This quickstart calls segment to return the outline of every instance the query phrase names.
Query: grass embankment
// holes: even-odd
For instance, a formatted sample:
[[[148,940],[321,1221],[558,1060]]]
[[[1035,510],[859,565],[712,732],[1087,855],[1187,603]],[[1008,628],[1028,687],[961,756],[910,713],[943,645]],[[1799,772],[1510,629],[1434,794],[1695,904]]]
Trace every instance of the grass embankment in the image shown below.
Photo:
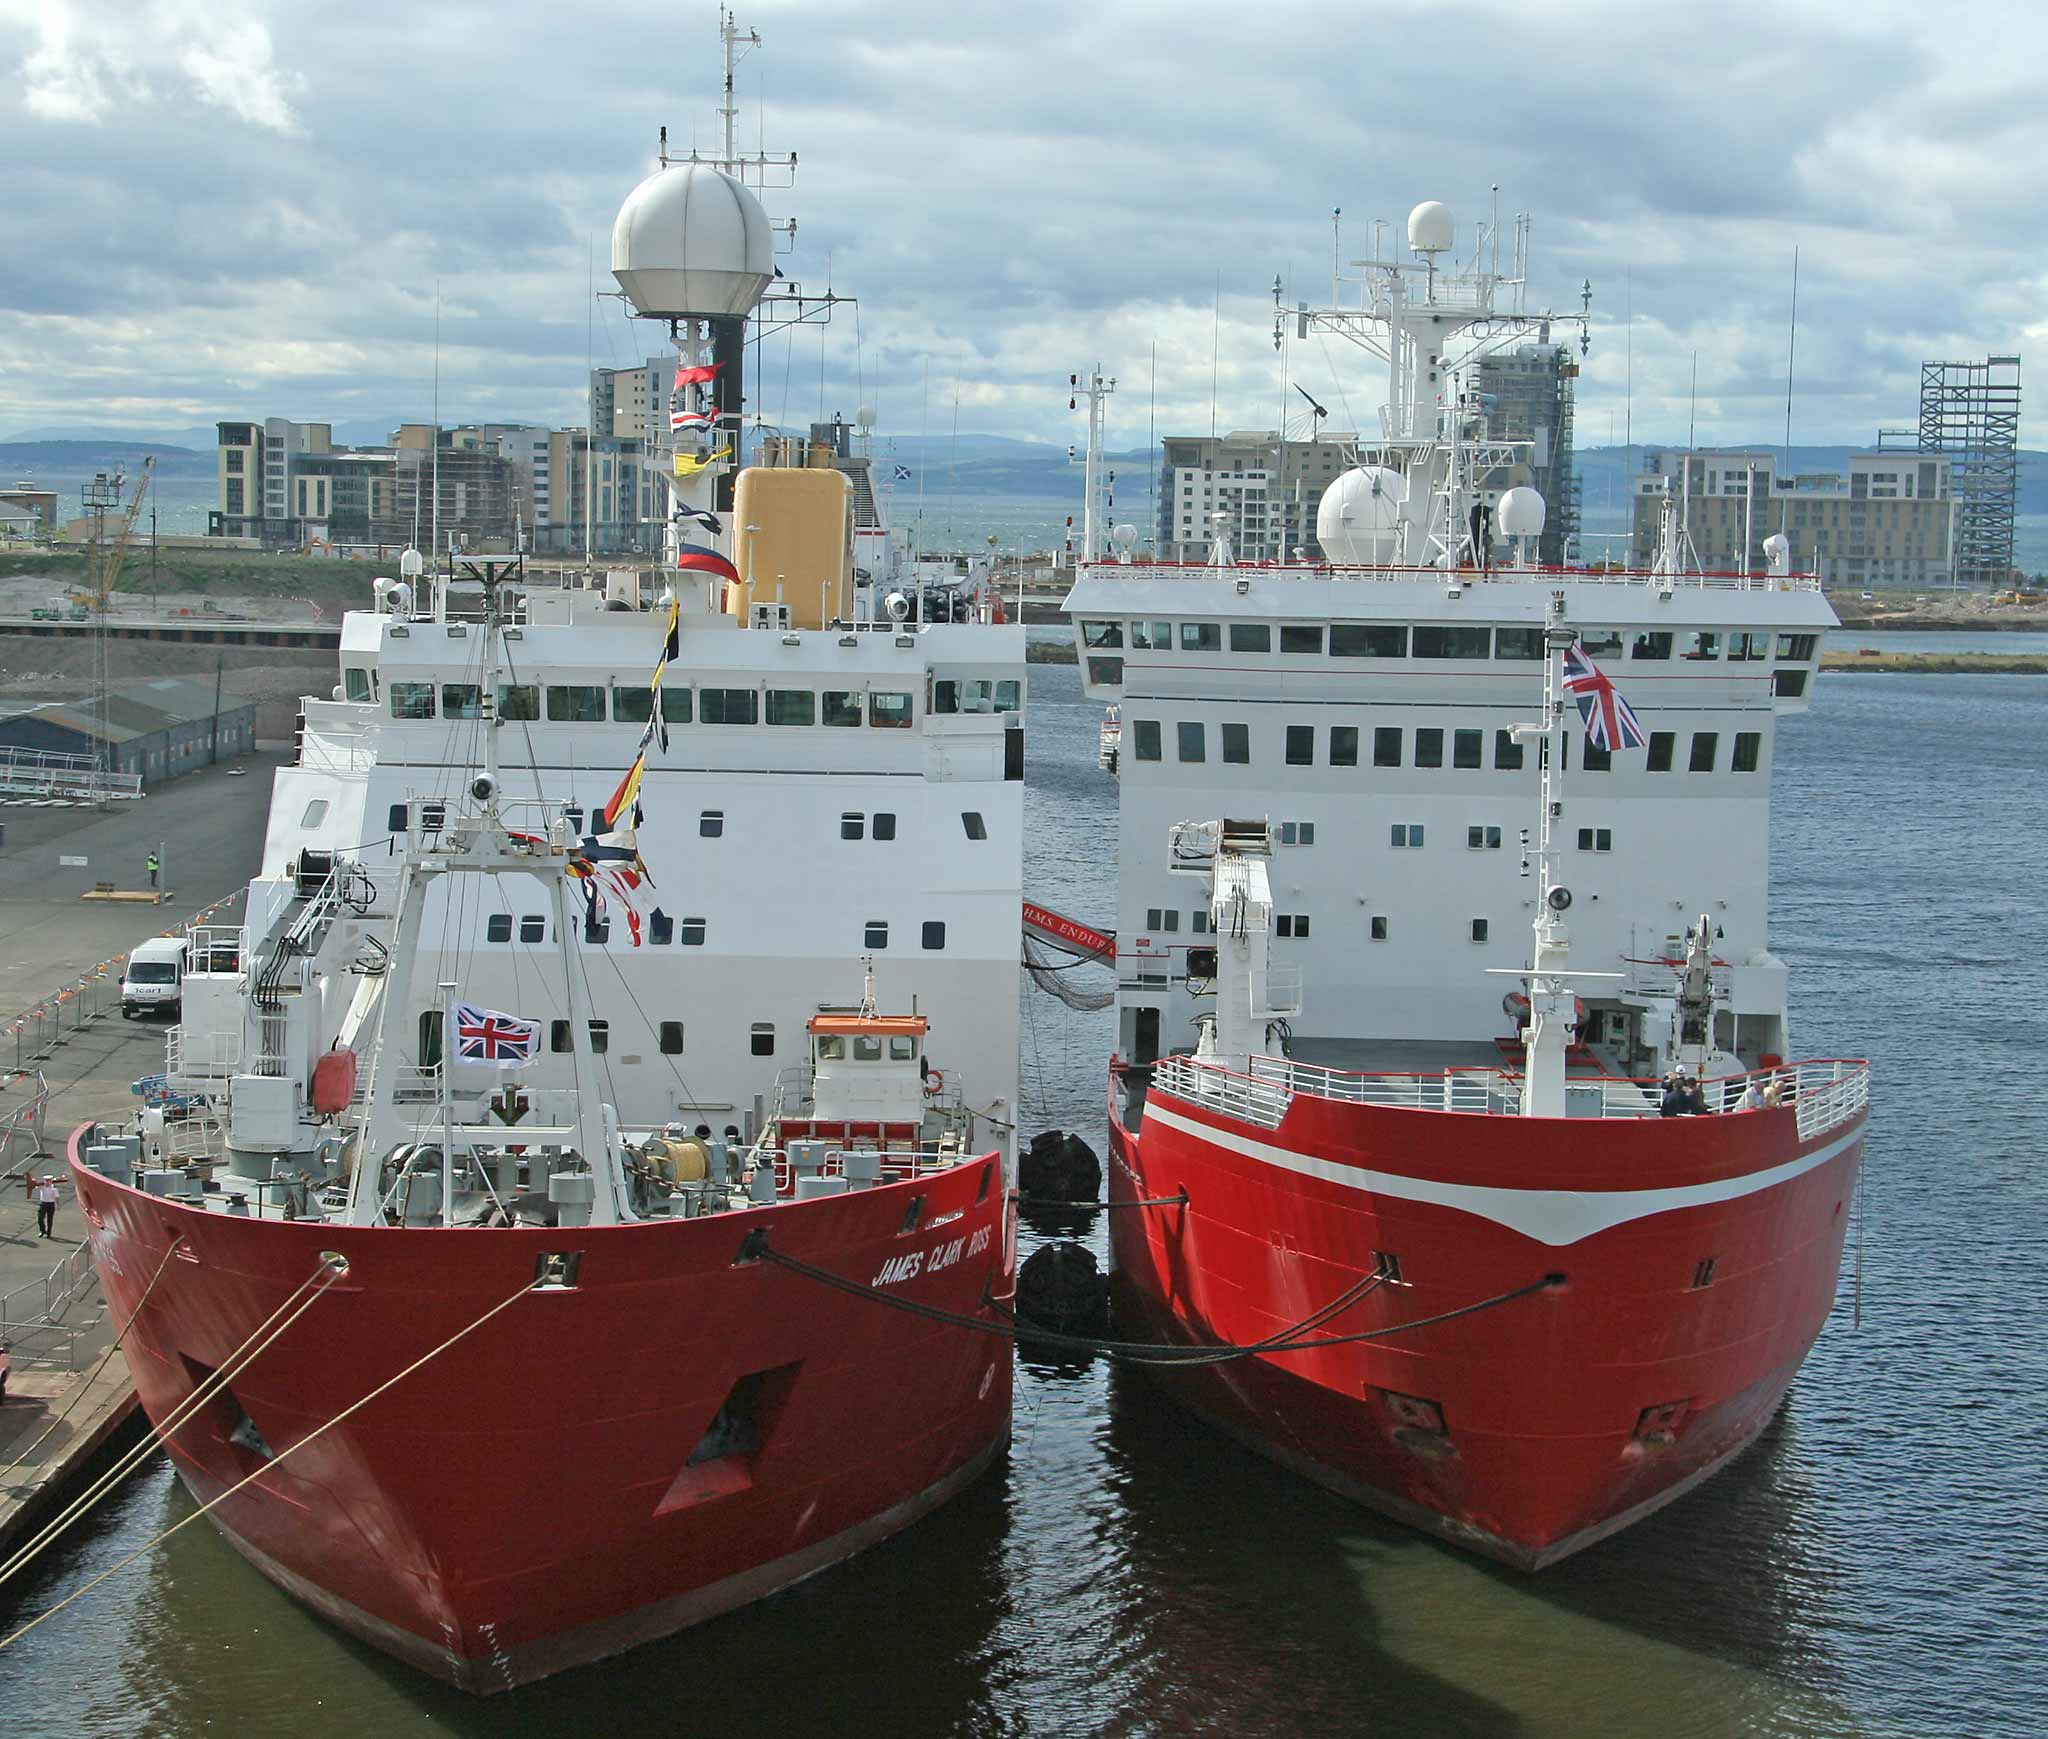
[[[164,596],[203,597],[209,594],[321,599],[366,598],[375,564],[322,557],[252,552],[160,549],[155,562],[154,590]],[[40,550],[0,554],[0,579],[35,577],[48,579],[56,589],[84,589],[89,583],[87,558],[84,552]],[[116,597],[148,597],[153,589],[148,548],[132,548],[116,587]]]
[[[1861,671],[1921,674],[2048,674],[2048,657],[2026,654],[1904,652],[1869,653],[1842,651],[1823,654],[1822,669],[1833,672]]]

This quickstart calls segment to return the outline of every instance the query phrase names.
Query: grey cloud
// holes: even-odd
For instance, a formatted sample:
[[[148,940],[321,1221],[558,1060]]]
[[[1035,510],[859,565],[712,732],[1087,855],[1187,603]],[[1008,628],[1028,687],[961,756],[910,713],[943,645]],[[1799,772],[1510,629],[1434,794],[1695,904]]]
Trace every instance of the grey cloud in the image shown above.
[[[2048,136],[2021,78],[2048,34],[2029,9],[1992,7],[1963,20],[1887,0],[1857,8],[1741,1],[1683,14],[1621,3],[1311,5],[1272,22],[1225,6],[1050,4],[998,12],[910,0],[746,9],[766,44],[741,70],[742,134],[752,144],[765,88],[767,146],[801,153],[798,189],[770,202],[802,223],[791,275],[862,298],[833,324],[824,355],[827,405],[877,396],[899,430],[918,419],[927,357],[938,428],[960,381],[963,426],[1067,441],[1064,374],[1098,359],[1124,377],[1116,418],[1124,439],[1145,427],[1139,384],[1157,343],[1162,426],[1209,416],[1211,296],[1220,293],[1219,420],[1270,424],[1279,398],[1266,286],[1281,272],[1291,300],[1327,291],[1331,207],[1344,207],[1346,253],[1424,196],[1450,201],[1468,239],[1498,181],[1503,212],[1536,211],[1537,299],[1571,305],[1590,276],[1599,328],[1580,400],[1588,440],[1622,404],[1624,267],[1635,286],[1635,435],[1682,439],[1699,350],[1701,438],[1762,438],[1780,427],[1791,249],[1802,245],[1799,438],[1857,440],[1910,414],[1921,355],[2017,349],[2041,322],[2035,172]],[[590,256],[604,289],[610,217],[668,124],[676,148],[713,140],[717,56],[707,19],[639,3],[590,12],[512,0],[510,4],[268,9],[269,63],[236,60],[174,5],[172,40],[98,69],[99,123],[34,113],[19,91],[0,96],[11,215],[37,242],[0,257],[0,420],[105,420],[100,405],[159,397],[194,414],[424,415],[438,280],[442,286],[443,416],[576,417],[587,359],[620,363],[659,344],[585,298]],[[758,370],[767,414],[809,415],[819,399],[816,337],[767,339]],[[1362,368],[1340,380],[1314,348],[1292,356],[1299,375],[1363,420],[1375,399]],[[19,68],[41,39],[0,7],[0,63]],[[218,58],[203,80],[188,65],[195,40]]]

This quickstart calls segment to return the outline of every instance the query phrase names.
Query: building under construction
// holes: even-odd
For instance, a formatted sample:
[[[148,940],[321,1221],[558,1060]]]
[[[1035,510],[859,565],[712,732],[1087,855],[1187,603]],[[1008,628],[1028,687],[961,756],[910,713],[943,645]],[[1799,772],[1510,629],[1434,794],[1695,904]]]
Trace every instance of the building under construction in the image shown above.
[[[1951,490],[1955,501],[1954,567],[1957,585],[2001,587],[2009,583],[2013,568],[2017,483],[2017,454],[2020,408],[2020,356],[2004,354],[1978,362],[1923,362],[1916,449],[1949,457]]]

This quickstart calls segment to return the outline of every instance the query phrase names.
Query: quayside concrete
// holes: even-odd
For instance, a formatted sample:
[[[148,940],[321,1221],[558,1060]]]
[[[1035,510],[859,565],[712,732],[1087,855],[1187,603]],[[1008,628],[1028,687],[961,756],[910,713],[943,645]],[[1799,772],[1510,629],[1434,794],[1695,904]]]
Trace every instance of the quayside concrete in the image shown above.
[[[18,1014],[102,962],[242,888],[258,868],[275,756],[251,756],[243,778],[216,767],[164,785],[143,800],[91,809],[0,807],[0,1079],[13,1074],[17,1044],[35,1035],[9,1032]],[[0,1557],[58,1511],[110,1445],[140,1419],[125,1361],[118,1350],[100,1366],[116,1332],[93,1285],[66,1310],[60,1323],[40,1329],[0,1327],[13,1367],[0,1417]],[[137,1109],[130,1083],[163,1068],[165,1020],[124,1020],[114,1011],[80,1023],[68,1013],[61,1040],[40,1063],[23,1054],[22,1063],[42,1071],[53,1095],[46,1123],[49,1158],[33,1165],[64,1177],[63,1148],[70,1131],[87,1120],[122,1125]],[[66,1182],[52,1241],[37,1238],[35,1212],[22,1179],[0,1179],[0,1297],[13,1293],[8,1315],[18,1318],[40,1311],[42,1279],[81,1242],[85,1229]],[[161,905],[83,900],[98,880],[146,891],[146,858],[162,846],[169,898]],[[0,1085],[0,1113],[27,1093],[26,1079]],[[238,903],[222,910],[217,921],[237,921]],[[61,865],[64,855],[89,859],[84,867]]]

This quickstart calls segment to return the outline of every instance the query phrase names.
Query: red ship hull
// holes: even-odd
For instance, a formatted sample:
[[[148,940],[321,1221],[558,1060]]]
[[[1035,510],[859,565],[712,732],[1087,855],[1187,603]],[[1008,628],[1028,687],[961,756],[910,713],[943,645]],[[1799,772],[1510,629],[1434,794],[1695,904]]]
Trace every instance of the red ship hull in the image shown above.
[[[260,1473],[210,1514],[233,1544],[283,1588],[371,1643],[467,1690],[492,1693],[649,1641],[787,1586],[906,1526],[970,1482],[1008,1441],[1012,1362],[1003,1339],[884,1308],[767,1262],[740,1260],[743,1240],[764,1227],[775,1251],[947,1311],[982,1316],[1013,1291],[1015,1243],[997,1157],[862,1191],[698,1219],[587,1229],[394,1229],[228,1217],[143,1194],[84,1167],[73,1135],[72,1172],[115,1321],[136,1320],[125,1347],[149,1419],[160,1424],[336,1251],[349,1269],[165,1443],[185,1485],[202,1504]],[[531,1291],[323,1436],[312,1432],[533,1281],[543,1254],[579,1256],[572,1287]]]
[[[1780,1403],[1832,1304],[1866,1116],[1862,1103],[1804,1139],[1793,1107],[1681,1119],[1525,1119],[1294,1097],[1276,1126],[1155,1090],[1135,1131],[1111,1108],[1111,1200],[1188,1196],[1185,1207],[1129,1208],[1110,1214],[1118,1296],[1148,1333],[1185,1342],[1244,1345],[1277,1335],[1376,1272],[1399,1274],[1313,1333],[1333,1337],[1419,1320],[1561,1276],[1554,1286],[1442,1324],[1377,1339],[1161,1373],[1176,1395],[1232,1435],[1305,1476],[1455,1543],[1528,1570],[1543,1567],[1628,1525],[1697,1484],[1754,1440]]]

